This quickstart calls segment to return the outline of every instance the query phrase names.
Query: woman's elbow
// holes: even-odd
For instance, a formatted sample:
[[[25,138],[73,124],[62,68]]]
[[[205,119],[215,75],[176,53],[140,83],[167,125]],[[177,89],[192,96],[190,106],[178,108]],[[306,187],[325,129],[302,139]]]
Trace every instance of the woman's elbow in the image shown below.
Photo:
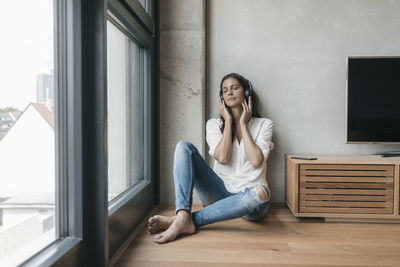
[[[228,160],[224,159],[220,160],[217,161],[222,165],[226,165],[228,162]]]
[[[214,159],[218,161],[221,165],[225,165],[228,164],[230,159],[226,157],[220,157],[214,156]]]
[[[218,160],[219,163],[223,165],[225,165],[229,163],[230,159],[226,158],[222,158]]]

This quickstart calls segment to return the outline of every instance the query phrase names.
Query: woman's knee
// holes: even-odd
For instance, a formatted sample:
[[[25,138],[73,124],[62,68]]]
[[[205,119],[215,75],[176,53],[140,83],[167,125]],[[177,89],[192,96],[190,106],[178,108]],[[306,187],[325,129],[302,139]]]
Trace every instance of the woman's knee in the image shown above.
[[[181,152],[189,152],[194,151],[192,150],[196,148],[195,147],[192,143],[185,141],[179,141],[176,146],[176,150],[175,148],[176,153]]]
[[[253,189],[256,193],[261,203],[264,203],[270,200],[270,192],[269,188],[265,185],[259,185],[253,188]]]
[[[270,201],[270,190],[264,185],[258,185],[250,188],[246,188],[246,189],[241,199],[242,202],[246,207],[250,213],[257,212],[268,202]]]
[[[185,141],[179,141],[176,146],[174,156],[174,164],[182,164],[180,163],[187,160],[187,159],[192,157],[192,155],[196,148],[195,149],[194,145],[189,142]]]

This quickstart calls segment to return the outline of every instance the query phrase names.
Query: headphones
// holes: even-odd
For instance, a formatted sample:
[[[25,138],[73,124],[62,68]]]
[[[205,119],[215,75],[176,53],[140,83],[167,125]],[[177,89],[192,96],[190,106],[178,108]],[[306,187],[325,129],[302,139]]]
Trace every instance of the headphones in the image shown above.
[[[244,89],[244,97],[247,102],[248,102],[248,97],[253,95],[253,87],[250,81],[246,79],[245,79],[247,83],[248,86],[245,88]],[[219,93],[219,96],[222,101],[223,99],[223,93],[222,88]]]

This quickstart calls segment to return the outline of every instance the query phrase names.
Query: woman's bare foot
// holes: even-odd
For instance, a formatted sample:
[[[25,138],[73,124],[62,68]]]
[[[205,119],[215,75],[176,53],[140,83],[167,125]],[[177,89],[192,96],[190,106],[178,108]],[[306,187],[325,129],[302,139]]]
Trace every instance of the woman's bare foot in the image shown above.
[[[148,220],[148,231],[151,233],[155,233],[162,230],[166,230],[173,222],[175,220],[176,216],[170,217],[159,215],[155,215]]]
[[[171,241],[175,240],[178,235],[183,234],[192,234],[196,232],[196,229],[194,224],[192,220],[191,214],[188,211],[184,210],[179,210],[176,217],[172,224],[168,227],[168,229],[160,234],[156,235],[154,239],[152,240],[156,243],[161,244]]]

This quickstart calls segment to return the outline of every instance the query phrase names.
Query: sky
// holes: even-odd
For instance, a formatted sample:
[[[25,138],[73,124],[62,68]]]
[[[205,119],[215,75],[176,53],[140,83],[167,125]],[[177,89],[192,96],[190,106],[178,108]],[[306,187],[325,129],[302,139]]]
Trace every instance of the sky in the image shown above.
[[[0,108],[12,106],[22,110],[31,102],[36,102],[36,74],[50,74],[53,68],[53,23],[53,0],[22,0],[16,1],[0,0],[0,5],[3,12],[0,17]]]

